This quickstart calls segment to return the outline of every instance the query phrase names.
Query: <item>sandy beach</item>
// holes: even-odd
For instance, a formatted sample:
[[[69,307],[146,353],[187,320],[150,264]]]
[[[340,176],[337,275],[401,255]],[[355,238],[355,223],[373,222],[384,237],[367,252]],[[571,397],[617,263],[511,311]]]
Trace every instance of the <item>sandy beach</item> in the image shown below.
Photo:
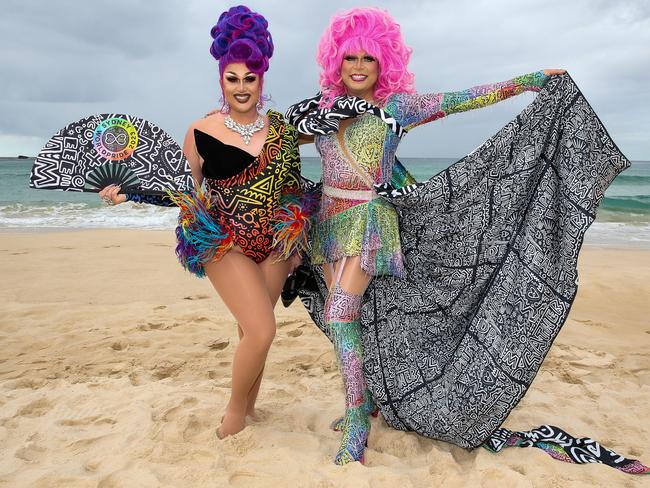
[[[237,337],[235,323],[207,280],[199,280],[184,271],[175,261],[173,233],[166,231],[89,230],[57,233],[0,233],[0,486],[5,487],[252,487],[561,487],[650,487],[649,477],[635,477],[601,465],[575,466],[556,461],[538,449],[510,449],[496,455],[482,449],[472,451],[389,428],[381,418],[373,420],[365,466],[355,463],[341,468],[331,463],[340,435],[328,429],[331,420],[342,413],[343,393],[332,347],[297,301],[288,309],[277,307],[278,332],[270,353],[258,404],[261,418],[238,435],[219,442],[214,433],[228,395],[231,360]],[[584,248],[580,260],[580,289],[570,315],[529,392],[503,425],[515,430],[525,430],[549,422],[577,436],[590,436],[622,454],[650,464],[650,250],[597,249]]]

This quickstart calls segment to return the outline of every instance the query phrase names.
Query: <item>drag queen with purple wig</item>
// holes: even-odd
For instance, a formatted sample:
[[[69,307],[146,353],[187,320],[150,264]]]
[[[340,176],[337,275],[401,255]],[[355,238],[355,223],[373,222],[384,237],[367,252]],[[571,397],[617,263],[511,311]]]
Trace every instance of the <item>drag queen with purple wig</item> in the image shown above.
[[[404,43],[398,24],[384,11],[373,8],[352,9],[334,17],[320,40],[317,57],[321,70],[319,95],[291,106],[286,116],[306,140],[312,137],[322,161],[321,204],[312,228],[310,258],[314,279],[301,286],[300,295],[315,322],[333,341],[344,383],[346,415],[333,426],[343,434],[335,464],[363,461],[370,428],[369,415],[378,408],[391,426],[472,448],[483,445],[496,451],[505,445],[549,446],[548,439],[567,439],[558,457],[582,463],[585,439],[576,439],[554,427],[523,433],[497,429],[526,391],[566,316],[575,293],[577,252],[603,192],[616,174],[628,165],[564,70],[543,70],[457,92],[417,94],[407,65],[412,51]],[[424,183],[417,183],[394,156],[402,136],[413,128],[456,113],[484,107],[527,91],[542,92],[518,118],[471,154]],[[604,455],[588,462],[606,462],[633,473],[640,468],[630,460]]]
[[[220,438],[237,433],[244,428],[246,416],[255,417],[255,406],[267,355],[276,331],[274,308],[284,283],[307,239],[308,215],[300,197],[300,164],[297,135],[293,127],[285,123],[282,114],[269,110],[264,116],[258,112],[263,106],[263,77],[273,53],[273,45],[266,18],[244,6],[237,6],[223,13],[211,32],[213,41],[209,52],[219,61],[220,83],[224,101],[223,110],[192,123],[186,134],[183,149],[197,186],[195,193],[160,197],[119,194],[119,187],[106,187],[99,196],[116,204],[127,200],[162,205],[177,205],[180,209],[176,254],[187,270],[200,277],[207,275],[221,298],[238,322],[240,341],[233,358],[231,395],[217,433]]]

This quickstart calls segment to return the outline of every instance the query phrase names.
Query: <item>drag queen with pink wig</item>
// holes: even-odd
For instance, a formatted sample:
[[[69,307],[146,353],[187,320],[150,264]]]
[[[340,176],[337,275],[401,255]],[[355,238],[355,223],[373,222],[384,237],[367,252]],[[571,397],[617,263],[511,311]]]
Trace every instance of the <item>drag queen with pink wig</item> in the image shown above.
[[[526,391],[567,314],[575,293],[576,258],[584,233],[608,183],[630,163],[620,154],[564,70],[537,71],[505,81],[447,93],[416,94],[413,74],[407,69],[411,51],[404,43],[398,24],[383,10],[359,7],[335,16],[321,38],[316,59],[321,68],[319,95],[291,106],[286,116],[306,140],[313,140],[322,160],[321,206],[311,230],[311,270],[315,276],[298,290],[314,321],[333,341],[345,387],[345,416],[334,424],[343,433],[335,464],[363,461],[370,428],[369,415],[378,408],[391,426],[472,448],[482,445],[496,451],[506,445],[548,446],[548,438],[568,438],[563,457],[578,463],[586,459],[570,449],[585,442],[555,429],[516,433],[498,428]],[[542,92],[521,115],[477,150],[426,182],[417,183],[394,156],[403,135],[416,127],[459,112],[485,107],[527,91]],[[615,456],[595,459],[632,472],[640,468],[629,460],[617,463]]]

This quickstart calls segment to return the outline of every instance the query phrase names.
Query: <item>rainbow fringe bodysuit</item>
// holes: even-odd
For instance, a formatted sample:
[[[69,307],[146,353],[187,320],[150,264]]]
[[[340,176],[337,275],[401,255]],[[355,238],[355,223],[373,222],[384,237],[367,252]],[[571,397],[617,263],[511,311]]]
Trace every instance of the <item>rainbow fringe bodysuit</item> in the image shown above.
[[[238,246],[246,256],[259,263],[273,253],[280,259],[286,259],[294,253],[306,251],[310,216],[315,204],[301,192],[300,177],[300,162],[296,130],[285,122],[280,112],[268,111],[269,124],[268,135],[259,155],[255,157],[236,147],[225,145],[217,139],[198,130],[194,130],[198,153],[205,159],[202,168],[206,190],[197,187],[194,192],[176,194],[165,197],[131,194],[127,195],[127,200],[159,205],[180,207],[179,223],[176,229],[177,243],[176,254],[184,268],[202,278],[205,274],[204,265],[220,258],[234,246]]]

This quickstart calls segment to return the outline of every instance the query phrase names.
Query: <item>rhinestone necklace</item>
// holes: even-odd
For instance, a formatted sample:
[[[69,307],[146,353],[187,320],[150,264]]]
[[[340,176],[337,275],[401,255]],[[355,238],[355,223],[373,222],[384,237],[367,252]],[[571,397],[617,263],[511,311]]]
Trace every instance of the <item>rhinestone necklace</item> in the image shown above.
[[[248,145],[253,134],[258,131],[265,127],[265,123],[263,118],[260,114],[255,122],[248,124],[241,124],[233,120],[230,115],[226,115],[224,119],[224,123],[227,128],[231,130],[240,134],[245,144]]]

